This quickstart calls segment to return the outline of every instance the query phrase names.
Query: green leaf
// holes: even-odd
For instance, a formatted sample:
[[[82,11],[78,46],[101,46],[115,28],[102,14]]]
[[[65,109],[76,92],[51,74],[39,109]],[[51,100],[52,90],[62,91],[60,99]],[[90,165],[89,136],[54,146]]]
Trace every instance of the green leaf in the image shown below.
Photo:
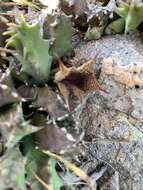
[[[60,177],[59,177],[55,168],[57,161],[55,159],[51,158],[50,159],[50,168],[52,180],[52,185],[54,190],[60,190],[63,185],[64,185]]]

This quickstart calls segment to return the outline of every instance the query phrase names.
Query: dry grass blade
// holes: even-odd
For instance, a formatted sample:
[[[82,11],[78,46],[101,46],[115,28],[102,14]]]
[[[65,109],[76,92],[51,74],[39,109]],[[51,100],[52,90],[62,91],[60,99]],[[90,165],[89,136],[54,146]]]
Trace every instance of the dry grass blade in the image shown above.
[[[54,190],[50,187],[52,186],[47,185],[35,172],[31,169],[30,170],[32,174],[39,182],[40,183],[48,190]]]
[[[51,151],[43,151],[44,153],[52,157],[61,162],[68,168],[72,171],[83,180],[87,182],[89,184],[91,180],[89,176],[82,170],[73,164],[66,160],[60,156],[50,152]]]

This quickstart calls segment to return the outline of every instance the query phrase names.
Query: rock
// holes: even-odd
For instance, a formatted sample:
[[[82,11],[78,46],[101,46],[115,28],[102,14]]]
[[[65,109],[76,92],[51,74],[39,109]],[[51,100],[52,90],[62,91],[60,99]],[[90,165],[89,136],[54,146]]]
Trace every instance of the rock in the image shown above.
[[[139,36],[117,35],[105,37],[97,41],[90,42],[83,45],[79,48],[75,50],[75,58],[71,62],[76,65],[82,64],[90,59],[96,59],[95,72],[99,74],[99,82],[106,91],[107,92],[96,92],[89,95],[82,106],[81,110],[77,114],[77,120],[79,120],[79,127],[85,131],[84,143],[88,141],[88,146],[83,145],[83,150],[87,157],[91,158],[101,165],[101,163],[109,166],[108,173],[117,171],[119,175],[119,186],[121,190],[141,190],[143,185],[142,176],[143,178],[143,61],[143,46],[142,41]],[[104,188],[106,185],[99,180],[98,183],[104,189],[111,189],[109,188]]]

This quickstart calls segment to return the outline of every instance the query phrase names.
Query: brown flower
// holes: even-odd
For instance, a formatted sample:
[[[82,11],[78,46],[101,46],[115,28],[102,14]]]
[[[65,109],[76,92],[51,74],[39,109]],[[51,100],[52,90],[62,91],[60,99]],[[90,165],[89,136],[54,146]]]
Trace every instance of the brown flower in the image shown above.
[[[95,64],[95,60],[91,60],[86,63],[76,68],[77,67],[66,67],[60,60],[59,63],[59,70],[56,74],[55,76],[55,80],[58,86],[60,91],[63,96],[68,107],[69,109],[69,97],[71,93],[75,96],[82,102],[83,98],[89,93],[98,90],[102,90],[102,89],[99,84],[94,73],[93,64]]]

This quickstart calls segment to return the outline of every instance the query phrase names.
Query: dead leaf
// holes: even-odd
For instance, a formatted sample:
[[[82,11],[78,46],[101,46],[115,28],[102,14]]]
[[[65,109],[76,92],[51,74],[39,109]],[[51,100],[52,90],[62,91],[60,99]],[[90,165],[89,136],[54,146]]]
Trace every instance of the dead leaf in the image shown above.
[[[66,67],[60,60],[59,63],[59,70],[56,74],[55,77],[55,81],[57,84],[61,93],[63,96],[68,107],[69,108],[70,108],[69,101],[69,97],[71,94],[71,93],[75,96],[82,102],[83,98],[89,93],[98,90],[103,90],[97,80],[92,67],[95,62],[94,60],[91,60],[86,63],[76,68],[77,67]]]
[[[69,7],[72,7],[73,5],[74,11],[75,16],[76,15],[80,15],[85,13],[88,9],[87,2],[84,0],[69,0]]]
[[[32,87],[24,85],[21,85],[21,86],[17,88],[17,91],[19,95],[27,101],[30,101],[36,99],[37,94],[36,87]]]
[[[35,101],[33,102],[33,106],[36,107],[41,108],[49,113],[49,114],[52,119],[55,118],[53,119],[58,119],[63,117],[68,114],[67,108],[66,110],[63,104],[62,104],[58,98],[56,93],[50,88],[46,86],[46,87],[37,88],[37,97]]]
[[[64,12],[68,15],[72,15],[70,14],[77,16],[85,14],[88,10],[88,8],[86,0],[71,0],[67,1],[63,0],[61,2],[60,0],[61,7],[63,11]]]
[[[21,105],[16,105],[11,108],[12,109],[7,110],[7,112],[3,113],[0,114],[0,133],[2,137],[3,142],[4,142],[6,147],[9,149],[13,147],[25,136],[36,131],[40,130],[42,128],[38,128],[29,124],[29,123],[24,121]]]
[[[2,84],[0,84],[0,108],[6,105],[13,103],[18,103],[20,100],[20,98],[16,92],[17,91],[12,90],[9,86]]]
[[[75,144],[75,140],[73,138],[70,134],[65,131],[67,130],[63,130],[57,126],[56,126],[53,124],[48,124],[47,126],[36,133],[35,134],[35,143],[41,148],[45,150],[49,150],[55,152],[59,152],[63,150],[69,149],[70,148]]]

